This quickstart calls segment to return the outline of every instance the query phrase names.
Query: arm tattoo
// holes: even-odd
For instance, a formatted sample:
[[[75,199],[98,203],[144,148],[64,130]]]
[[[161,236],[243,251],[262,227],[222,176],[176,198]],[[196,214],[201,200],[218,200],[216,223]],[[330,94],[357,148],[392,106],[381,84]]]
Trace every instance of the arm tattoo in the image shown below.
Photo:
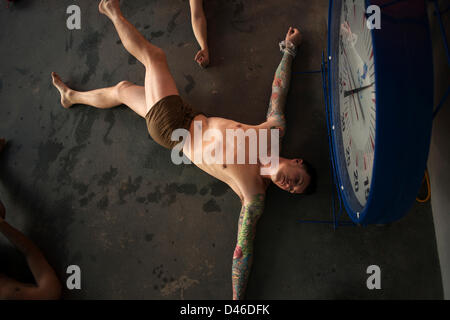
[[[252,262],[253,258],[253,243],[255,235],[256,224],[262,214],[264,207],[264,201],[265,197],[264,194],[256,194],[251,201],[243,205],[241,211],[239,220],[238,235],[237,243],[233,258],[232,273],[233,297],[234,300],[238,300],[243,299]]]
[[[272,92],[268,111],[267,116],[267,120],[274,120],[274,127],[281,129],[281,137],[284,133],[285,127],[285,119],[284,112],[287,95],[289,88],[291,72],[291,69],[293,58],[290,54],[284,53],[283,57],[276,71],[274,79],[272,86]]]

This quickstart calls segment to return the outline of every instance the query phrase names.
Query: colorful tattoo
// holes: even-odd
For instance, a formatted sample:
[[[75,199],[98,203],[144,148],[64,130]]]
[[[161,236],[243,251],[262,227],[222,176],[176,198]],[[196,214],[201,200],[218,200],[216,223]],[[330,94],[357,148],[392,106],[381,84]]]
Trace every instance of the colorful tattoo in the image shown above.
[[[284,53],[283,57],[276,71],[274,79],[272,86],[272,94],[270,100],[269,108],[267,114],[267,120],[273,120],[275,124],[275,127],[281,130],[280,137],[284,134],[286,123],[284,114],[284,110],[290,82],[291,68],[293,58],[294,57],[287,53]]]
[[[253,243],[255,236],[256,224],[262,214],[264,207],[264,202],[265,198],[264,194],[256,194],[251,201],[243,205],[241,211],[239,221],[237,244],[233,256],[232,276],[233,292],[233,299],[238,300],[243,299],[253,258]]]

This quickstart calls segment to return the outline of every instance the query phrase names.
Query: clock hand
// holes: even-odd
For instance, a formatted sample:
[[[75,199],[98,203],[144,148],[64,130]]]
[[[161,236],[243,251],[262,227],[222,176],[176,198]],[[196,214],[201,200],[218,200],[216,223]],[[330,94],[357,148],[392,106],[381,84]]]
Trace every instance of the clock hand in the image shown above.
[[[354,79],[352,69],[350,65],[350,62],[345,49],[343,49],[344,55],[347,63],[345,65],[347,71],[349,83],[351,85],[356,86],[356,83]],[[359,99],[359,96],[357,96],[358,100],[358,103],[362,114],[361,114],[363,118],[363,121],[365,121],[365,118],[362,109],[361,103]],[[357,118],[358,121],[359,119],[356,104],[354,97],[353,98],[353,99],[355,107],[355,111]]]
[[[353,76],[354,76],[347,53],[347,52],[344,47],[344,49],[343,49],[345,57],[347,61],[347,68],[350,69],[350,80],[351,78],[350,84],[352,81],[354,86],[355,85],[356,87],[356,82]],[[344,97],[348,97],[348,96],[372,86],[374,83],[370,84],[370,85],[354,89],[349,91],[345,91],[344,93]],[[356,96],[358,99],[359,108],[360,108],[363,121],[366,122],[363,109],[362,106],[361,100],[357,94]],[[362,63],[362,60],[357,53],[356,54],[359,58],[359,59]]]
[[[350,84],[353,82],[353,86],[354,84],[356,87],[356,82],[354,79],[352,70],[350,64],[349,58],[348,58],[346,50],[344,48],[344,54],[347,61],[346,66],[349,72]],[[358,94],[357,97],[357,98],[361,114],[363,122],[365,122],[365,117],[361,102]],[[364,86],[363,88],[359,88],[351,90],[349,91],[352,92],[352,93],[360,91],[364,89]],[[348,92],[344,92],[344,97],[346,97],[350,95],[351,94],[345,94]],[[356,107],[356,102],[355,104],[355,109]]]
[[[374,83],[373,83],[369,85],[368,85],[358,88],[352,90],[344,91],[344,97],[346,97],[353,94],[361,91],[370,87],[374,85]]]
[[[359,95],[357,95],[357,97],[361,113],[363,121],[364,122],[365,122],[365,118],[363,110],[361,101]]]

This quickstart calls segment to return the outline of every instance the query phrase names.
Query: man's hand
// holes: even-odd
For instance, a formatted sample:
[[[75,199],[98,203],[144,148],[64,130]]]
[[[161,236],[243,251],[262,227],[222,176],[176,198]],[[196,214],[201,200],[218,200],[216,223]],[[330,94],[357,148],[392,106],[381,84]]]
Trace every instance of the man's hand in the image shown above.
[[[209,51],[208,49],[199,50],[194,59],[201,67],[206,68],[209,64],[210,63],[209,56]]]
[[[302,40],[302,36],[300,32],[297,28],[294,28],[290,27],[286,35],[285,41],[289,41],[297,47],[301,44]]]
[[[209,53],[207,41],[207,22],[203,7],[203,0],[189,0],[190,5],[191,9],[191,18],[193,30],[194,34],[201,49],[196,55],[194,59],[201,67],[205,68],[208,66],[210,61],[209,57]]]

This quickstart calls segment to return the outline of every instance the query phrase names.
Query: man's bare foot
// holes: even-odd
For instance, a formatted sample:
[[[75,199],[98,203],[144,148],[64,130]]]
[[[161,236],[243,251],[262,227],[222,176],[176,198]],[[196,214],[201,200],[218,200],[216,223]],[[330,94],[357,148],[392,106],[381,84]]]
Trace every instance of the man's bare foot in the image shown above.
[[[120,7],[119,0],[101,0],[99,4],[99,12],[109,17],[110,19],[116,16],[120,13]]]
[[[70,108],[73,104],[70,99],[70,95],[71,89],[65,85],[59,76],[54,72],[52,72],[53,85],[57,88],[60,93],[61,97],[61,104],[65,109]]]

